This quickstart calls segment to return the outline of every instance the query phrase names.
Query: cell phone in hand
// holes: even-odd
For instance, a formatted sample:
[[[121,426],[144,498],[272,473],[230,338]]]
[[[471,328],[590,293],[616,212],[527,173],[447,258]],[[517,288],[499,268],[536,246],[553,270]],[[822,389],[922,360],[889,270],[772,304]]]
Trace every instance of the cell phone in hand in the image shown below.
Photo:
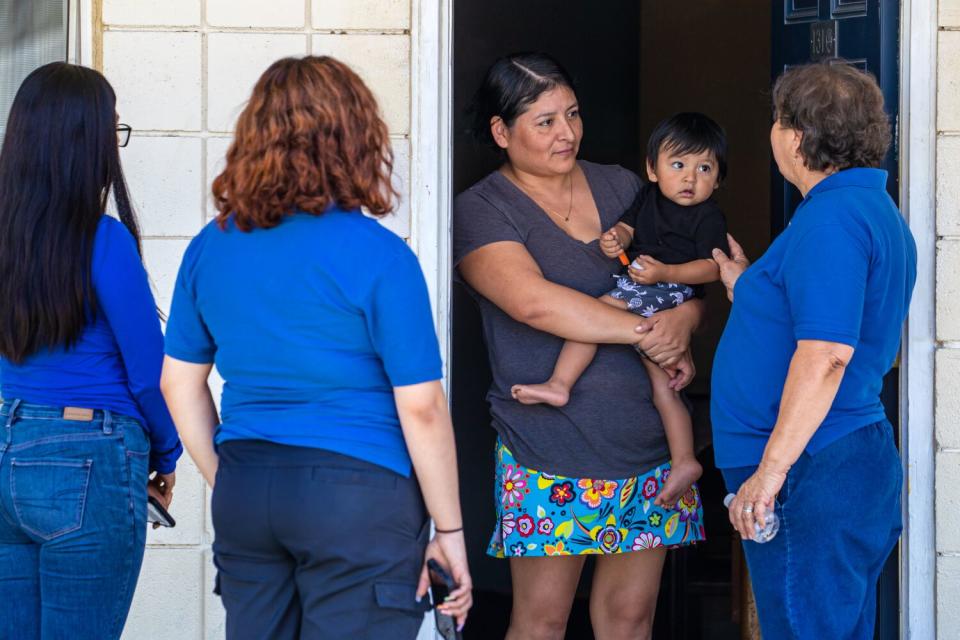
[[[159,501],[154,496],[148,496],[147,515],[147,519],[148,523],[152,524],[156,523],[162,526],[171,528],[176,526],[176,522]]]
[[[457,629],[456,619],[440,612],[437,606],[443,603],[446,597],[458,587],[451,575],[434,559],[430,558],[427,562],[431,584],[431,598],[434,605],[435,618],[437,631],[443,640],[462,640],[462,635]]]

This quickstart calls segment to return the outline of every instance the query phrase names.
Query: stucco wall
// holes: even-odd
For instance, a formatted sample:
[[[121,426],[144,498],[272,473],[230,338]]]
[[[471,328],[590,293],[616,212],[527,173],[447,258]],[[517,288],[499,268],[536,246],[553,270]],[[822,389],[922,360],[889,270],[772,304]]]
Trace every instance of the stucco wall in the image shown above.
[[[957,171],[960,166],[960,0],[941,0],[939,7],[937,102],[937,290],[936,423],[936,539],[937,561],[937,619],[938,639],[957,638],[960,633],[960,506],[960,365],[960,175]]]
[[[258,75],[273,61],[286,55],[331,54],[352,65],[370,85],[379,100],[390,129],[396,157],[396,179],[401,189],[409,182],[410,80],[410,0],[381,0],[103,0],[94,10],[101,9],[102,22],[94,30],[103,71],[117,91],[120,120],[134,127],[133,139],[121,153],[130,189],[142,223],[146,260],[161,308],[168,309],[176,271],[187,242],[215,213],[209,200],[209,185],[221,167],[233,124]],[[174,530],[150,531],[143,569],[124,638],[143,640],[218,638],[223,637],[223,612],[218,598],[210,594],[214,575],[210,550],[212,535],[208,509],[209,492],[186,454],[181,460],[172,511],[179,524]],[[405,238],[410,236],[410,216],[405,197],[397,214],[384,223]],[[219,398],[218,381],[212,383]]]

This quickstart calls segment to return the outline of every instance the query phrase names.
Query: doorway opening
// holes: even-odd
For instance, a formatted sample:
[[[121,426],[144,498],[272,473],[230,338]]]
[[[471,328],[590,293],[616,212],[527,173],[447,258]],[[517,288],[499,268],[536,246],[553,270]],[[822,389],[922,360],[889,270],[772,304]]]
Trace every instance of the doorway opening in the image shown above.
[[[703,0],[683,4],[670,0],[610,0],[602,5],[531,0],[519,4],[505,0],[455,0],[453,15],[453,194],[463,191],[498,166],[499,158],[470,138],[466,109],[488,66],[499,56],[518,51],[544,51],[559,60],[574,77],[584,126],[580,157],[595,163],[618,164],[642,175],[646,141],[656,122],[679,111],[701,111],[722,125],[729,140],[728,177],[715,196],[727,217],[729,230],[753,259],[762,255],[781,226],[774,223],[771,203],[778,199],[769,146],[771,76],[785,14],[802,4],[830,13],[833,1]],[[726,640],[755,637],[739,543],[734,537],[721,502],[726,490],[714,463],[710,439],[709,394],[712,357],[730,309],[721,285],[708,286],[706,323],[692,341],[698,376],[687,391],[692,402],[699,459],[705,470],[700,485],[708,540],[694,547],[670,552],[662,580],[653,638]],[[487,557],[484,550],[494,527],[493,451],[496,439],[484,397],[491,381],[478,310],[469,295],[459,284],[453,287],[451,395],[461,477],[461,492],[470,563],[475,585],[475,607],[464,635],[467,640],[503,637],[510,618],[511,592],[508,562]],[[568,626],[567,638],[591,639],[588,602],[592,563],[587,562]],[[896,562],[892,562],[894,608],[889,618],[896,622]],[[876,11],[887,0],[862,2]],[[896,388],[890,389],[895,407]]]

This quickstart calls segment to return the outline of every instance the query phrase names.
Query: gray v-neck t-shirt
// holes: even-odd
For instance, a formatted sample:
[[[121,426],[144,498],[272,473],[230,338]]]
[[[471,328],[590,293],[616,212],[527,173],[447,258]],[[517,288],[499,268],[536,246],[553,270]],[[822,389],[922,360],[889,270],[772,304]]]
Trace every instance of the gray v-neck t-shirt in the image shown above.
[[[494,427],[505,445],[522,465],[545,473],[581,478],[619,479],[635,476],[669,460],[669,452],[660,416],[653,404],[650,382],[641,359],[629,345],[600,345],[594,360],[574,386],[567,406],[523,405],[510,397],[513,384],[543,382],[550,377],[564,340],[515,320],[467,285],[479,305],[493,379],[488,395]],[[465,256],[486,245],[503,241],[522,243],[548,280],[597,298],[611,289],[615,281],[610,277],[621,270],[620,262],[604,257],[596,240],[586,244],[566,234],[536,203],[496,170],[459,195],[454,202],[454,262],[457,267]],[[621,167],[579,161],[598,209],[602,230],[612,228],[632,202],[642,183],[636,175]]]

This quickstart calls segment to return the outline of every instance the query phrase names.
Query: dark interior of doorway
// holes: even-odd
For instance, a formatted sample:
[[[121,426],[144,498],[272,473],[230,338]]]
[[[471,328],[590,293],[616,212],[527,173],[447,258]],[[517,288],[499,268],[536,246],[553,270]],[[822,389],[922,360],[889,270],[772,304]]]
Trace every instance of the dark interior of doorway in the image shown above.
[[[704,111],[723,125],[730,141],[729,176],[717,197],[727,216],[730,229],[751,256],[760,255],[770,242],[770,198],[769,109],[771,3],[767,0],[607,0],[603,3],[542,0],[457,0],[454,5],[454,192],[463,190],[497,166],[498,156],[475,144],[469,135],[465,109],[487,66],[497,57],[513,51],[538,50],[552,54],[570,70],[576,82],[586,130],[580,156],[595,162],[620,164],[641,174],[646,139],[656,122],[677,111]],[[710,366],[714,349],[729,308],[721,289],[716,285],[708,293],[708,323],[695,339],[698,378],[690,388],[705,474],[702,483],[708,541],[695,548],[672,552],[664,573],[654,638],[728,639],[739,638],[741,592],[736,551],[721,502],[725,489],[712,461],[708,415]],[[490,378],[477,310],[463,289],[454,287],[452,397],[460,466],[464,516],[477,601],[464,638],[503,638],[511,608],[508,563],[486,557],[484,553],[493,525],[492,455],[495,438],[484,397]],[[568,638],[591,639],[587,599],[589,568],[569,622]]]

